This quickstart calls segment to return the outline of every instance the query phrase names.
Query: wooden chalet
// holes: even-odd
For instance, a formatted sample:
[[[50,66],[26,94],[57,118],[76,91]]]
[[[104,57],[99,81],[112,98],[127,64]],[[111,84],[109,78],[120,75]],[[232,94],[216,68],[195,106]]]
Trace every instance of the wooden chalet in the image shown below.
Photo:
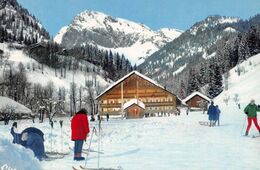
[[[211,100],[211,99],[205,95],[199,92],[194,92],[183,100],[185,104],[186,103],[189,106],[187,107],[193,108],[191,107],[196,108],[202,108],[206,107],[206,109],[208,104]]]
[[[176,106],[180,104],[181,101],[178,99],[176,95],[170,92],[160,85],[151,79],[147,77],[136,71],[133,71],[122,78],[113,84],[97,97],[99,105],[99,113],[102,115],[110,114],[108,115],[122,115],[128,118],[141,118],[145,114],[149,114],[163,112],[172,113],[176,113]]]

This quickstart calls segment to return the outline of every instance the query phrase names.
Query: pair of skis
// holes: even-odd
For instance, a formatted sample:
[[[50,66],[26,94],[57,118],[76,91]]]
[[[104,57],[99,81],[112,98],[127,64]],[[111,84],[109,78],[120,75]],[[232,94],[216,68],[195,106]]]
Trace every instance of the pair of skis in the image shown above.
[[[255,134],[257,135],[248,136],[250,135],[246,136],[245,137],[258,138],[260,137],[260,134]]]
[[[88,168],[81,166],[78,168],[72,167],[73,170],[122,170],[122,168],[116,168],[118,169],[112,168]]]
[[[45,161],[51,161],[59,159],[63,159],[66,155],[69,155],[69,153],[65,153],[53,152],[45,152],[46,156],[46,157],[42,159]]]
[[[103,154],[105,153],[101,151],[97,151],[92,149],[82,149],[82,153],[87,154],[89,154],[91,152],[102,154]],[[73,151],[75,150],[71,147],[68,148]]]
[[[206,121],[199,121],[199,124],[203,126],[210,126],[210,122]]]

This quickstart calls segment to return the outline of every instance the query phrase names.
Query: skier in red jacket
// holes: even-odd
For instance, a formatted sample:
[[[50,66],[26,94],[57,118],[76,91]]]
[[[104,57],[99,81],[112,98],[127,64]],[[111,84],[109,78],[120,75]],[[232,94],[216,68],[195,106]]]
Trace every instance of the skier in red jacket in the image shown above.
[[[90,130],[89,129],[89,125],[88,120],[87,113],[86,109],[81,109],[80,111],[75,114],[71,121],[71,132],[72,132],[71,136],[71,140],[75,142],[74,151],[74,160],[79,161],[84,160],[85,158],[81,156],[83,146],[83,142],[86,141],[87,136]]]

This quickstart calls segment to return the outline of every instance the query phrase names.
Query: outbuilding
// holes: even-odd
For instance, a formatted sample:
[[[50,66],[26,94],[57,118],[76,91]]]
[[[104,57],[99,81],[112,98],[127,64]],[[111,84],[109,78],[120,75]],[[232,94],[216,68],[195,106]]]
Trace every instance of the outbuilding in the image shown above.
[[[205,95],[199,92],[195,92],[185,98],[183,101],[183,102],[187,104],[189,108],[205,108],[206,106],[206,109],[208,104],[211,100],[211,99]]]

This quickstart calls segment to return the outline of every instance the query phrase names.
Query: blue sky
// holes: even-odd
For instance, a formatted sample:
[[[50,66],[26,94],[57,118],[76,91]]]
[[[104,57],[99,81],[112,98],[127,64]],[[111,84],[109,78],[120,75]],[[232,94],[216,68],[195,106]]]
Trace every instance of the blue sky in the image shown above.
[[[209,15],[220,14],[218,15],[235,16],[243,18],[241,19],[246,19],[260,12],[260,0],[17,0],[21,5],[26,8],[41,21],[44,26],[50,33],[53,37],[59,31],[61,27],[69,24],[74,17],[74,16],[83,11],[88,10],[93,10],[102,12],[115,17],[123,18],[137,22],[142,23],[155,30],[165,27],[186,30],[196,22],[204,19]]]

